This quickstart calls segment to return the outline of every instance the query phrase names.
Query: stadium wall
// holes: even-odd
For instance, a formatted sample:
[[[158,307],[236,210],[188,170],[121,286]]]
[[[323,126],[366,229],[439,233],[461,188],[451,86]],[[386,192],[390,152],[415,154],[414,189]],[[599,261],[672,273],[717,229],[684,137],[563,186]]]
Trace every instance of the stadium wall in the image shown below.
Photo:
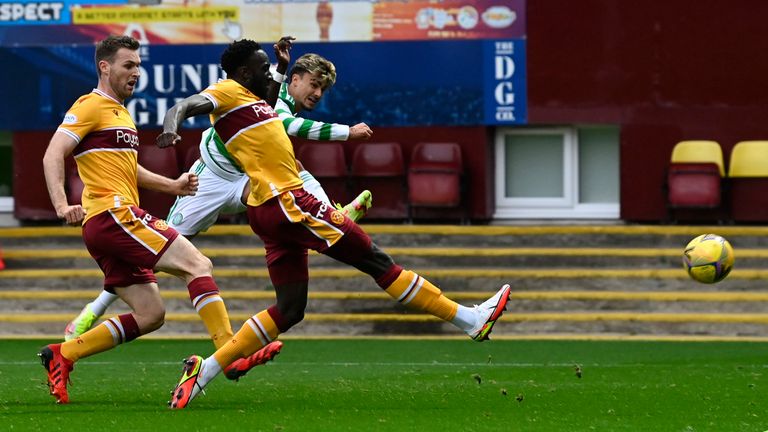
[[[728,3],[711,0],[676,0],[661,2],[623,2],[612,0],[536,0],[528,2],[528,112],[530,125],[571,124],[616,124],[621,126],[620,160],[621,196],[621,219],[633,221],[659,221],[665,218],[664,177],[672,148],[679,140],[694,139],[716,140],[722,145],[727,165],[731,148],[740,140],[768,139],[768,88],[765,84],[768,63],[762,59],[768,37],[764,19],[768,14],[768,1],[744,0]]]

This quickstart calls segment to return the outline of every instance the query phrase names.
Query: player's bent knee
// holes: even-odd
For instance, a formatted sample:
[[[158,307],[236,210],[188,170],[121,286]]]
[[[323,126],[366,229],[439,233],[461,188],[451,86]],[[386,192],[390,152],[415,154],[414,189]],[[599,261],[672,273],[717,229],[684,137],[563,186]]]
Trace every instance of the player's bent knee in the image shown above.
[[[289,328],[294,326],[299,323],[303,320],[305,315],[303,310],[289,310],[284,315],[286,323]]]
[[[165,271],[171,274],[186,280],[187,283],[196,278],[202,276],[210,276],[213,268],[212,262],[188,241],[183,237],[177,237],[166,252],[160,258],[155,267],[156,270]]]
[[[195,267],[197,271],[200,275],[210,275],[213,270],[213,265],[211,260],[207,257],[201,253],[199,253],[199,257]]]
[[[156,330],[163,326],[163,325],[165,321],[165,309],[163,308],[152,315],[151,318],[150,325],[152,326],[152,330]]]
[[[278,309],[282,318],[281,326],[281,330],[284,331],[300,322],[304,319],[305,313],[306,303],[298,302],[285,304],[285,303],[278,302]]]
[[[165,318],[165,307],[144,311],[140,313],[135,313],[136,320],[142,334],[146,334],[156,330],[163,326]]]
[[[146,332],[148,333],[160,329],[164,324],[164,319],[160,319],[154,321],[149,324]]]
[[[210,259],[208,258],[200,252],[196,250],[197,253],[192,257],[190,257],[189,267],[185,269],[189,274],[192,279],[203,276],[211,276],[213,269],[213,265]]]

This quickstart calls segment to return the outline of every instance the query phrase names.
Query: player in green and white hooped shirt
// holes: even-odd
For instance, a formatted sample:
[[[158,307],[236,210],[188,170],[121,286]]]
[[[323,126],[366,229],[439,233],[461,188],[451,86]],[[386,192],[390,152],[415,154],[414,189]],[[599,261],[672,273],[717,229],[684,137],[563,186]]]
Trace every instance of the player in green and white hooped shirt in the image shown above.
[[[199,176],[204,176],[207,170],[219,178],[200,178],[201,187],[196,197],[180,197],[171,209],[168,218],[169,224],[182,234],[188,236],[206,230],[216,221],[219,212],[204,209],[219,208],[222,214],[233,214],[242,212],[246,208],[236,200],[236,193],[242,189],[242,203],[246,200],[249,192],[247,179],[227,151],[224,144],[212,128],[205,131],[200,146],[201,161],[204,166],[193,166]],[[372,131],[364,122],[351,126],[341,124],[320,122],[296,117],[297,112],[313,109],[328,89],[335,83],[336,71],[333,63],[316,54],[305,54],[295,62],[288,75],[288,82],[283,82],[285,77],[280,72],[273,74],[274,80],[282,82],[276,103],[275,110],[289,135],[318,141],[342,141],[350,139],[364,140],[372,137]],[[304,189],[322,201],[332,204],[319,182],[298,162],[299,174],[304,183]],[[370,192],[363,191],[354,201],[345,207],[337,206],[355,220],[359,219],[371,205]],[[214,196],[201,198],[209,189]]]
[[[288,135],[314,140],[327,141],[344,141],[350,139],[367,140],[373,135],[369,126],[364,123],[359,123],[353,126],[331,123],[324,123],[296,117],[299,112],[313,110],[326,91],[335,84],[336,76],[336,69],[332,62],[316,54],[310,53],[303,55],[296,60],[289,73],[286,82],[281,85],[279,96],[275,109],[285,128]],[[304,182],[304,188],[322,201],[331,203],[329,199],[316,180],[308,171],[304,170],[299,160],[300,176]]]
[[[200,159],[193,164],[189,171],[198,175],[200,185],[196,195],[178,198],[168,214],[168,223],[181,234],[190,238],[212,226],[221,214],[237,214],[246,210],[245,203],[250,190],[248,177],[242,172],[226,150],[224,144],[213,129],[209,128],[203,132],[200,144]],[[301,110],[312,110],[322,97],[325,91],[335,83],[335,66],[329,61],[315,54],[306,54],[298,59],[289,74],[289,82],[283,83],[287,66],[278,63],[277,73],[272,73],[275,81],[282,83],[275,108],[289,135],[316,140],[369,139],[373,132],[364,122],[351,126],[311,121],[294,116]],[[81,312],[65,329],[65,339],[69,340],[77,337],[89,329],[118,297],[106,291],[102,292],[94,301],[86,305]],[[371,193],[364,190],[353,202],[342,208],[353,220],[359,220],[371,204]],[[328,197],[317,180],[300,166],[300,175],[304,183],[304,188],[318,198],[330,204]]]

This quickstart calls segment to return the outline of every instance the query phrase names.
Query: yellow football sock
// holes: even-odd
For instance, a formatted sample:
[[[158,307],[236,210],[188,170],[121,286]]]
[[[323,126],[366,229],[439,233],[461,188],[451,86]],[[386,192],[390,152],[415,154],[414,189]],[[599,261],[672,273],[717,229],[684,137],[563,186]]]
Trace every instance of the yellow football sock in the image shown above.
[[[219,349],[232,339],[233,333],[225,304],[218,295],[207,297],[208,301],[202,306],[198,306],[198,313],[202,320],[216,348]]]
[[[385,291],[392,297],[402,304],[427,312],[446,321],[451,321],[455,316],[458,308],[458,304],[441,294],[441,290],[425,279],[414,272],[407,270],[403,270],[398,277]]]
[[[223,369],[239,358],[246,358],[277,338],[279,331],[275,323],[267,311],[268,310],[264,310],[248,319],[230,341],[215,352],[214,357],[219,364]]]
[[[86,332],[79,337],[61,344],[61,352],[62,356],[74,362],[82,358],[98,353],[109,350],[120,343],[119,338],[117,341],[109,327],[111,321],[106,321]]]

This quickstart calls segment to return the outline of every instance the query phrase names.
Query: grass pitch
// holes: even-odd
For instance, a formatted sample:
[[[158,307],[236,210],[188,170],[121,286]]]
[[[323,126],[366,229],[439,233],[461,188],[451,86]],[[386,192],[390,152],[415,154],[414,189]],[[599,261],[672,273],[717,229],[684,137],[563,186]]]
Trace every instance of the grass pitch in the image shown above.
[[[0,430],[134,431],[139,430],[168,431],[484,431],[763,431],[768,429],[768,343],[707,342],[565,341],[495,341],[479,344],[466,340],[402,340],[378,339],[316,340],[289,339],[274,362],[254,370],[236,384],[220,377],[184,411],[169,411],[165,404],[181,370],[181,359],[191,353],[210,354],[210,342],[198,340],[141,340],[79,362],[73,372],[69,405],[57,406],[45,387],[45,374],[34,353],[46,342],[35,340],[0,340]]]

